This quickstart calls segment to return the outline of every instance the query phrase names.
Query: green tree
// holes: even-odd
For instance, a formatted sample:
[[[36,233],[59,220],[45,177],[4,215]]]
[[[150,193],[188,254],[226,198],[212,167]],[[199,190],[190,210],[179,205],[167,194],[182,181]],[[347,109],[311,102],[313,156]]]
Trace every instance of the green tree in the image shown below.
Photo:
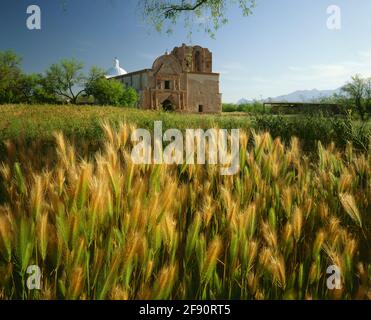
[[[121,82],[113,79],[109,80],[103,77],[91,82],[86,89],[86,93],[93,96],[98,104],[102,105],[125,106],[129,107],[134,106],[138,99],[138,96],[136,92],[133,88],[124,88]]]
[[[29,102],[34,98],[35,94],[35,92],[40,85],[42,76],[38,74],[22,74],[19,80],[18,87],[20,92],[22,96],[21,98],[22,102]]]
[[[364,79],[359,75],[356,75],[352,77],[352,81],[348,83],[343,87],[342,86],[342,91],[343,91],[348,94],[352,101],[356,109],[360,115],[362,120],[365,120],[367,99],[370,97],[367,97],[367,81]]]
[[[84,63],[74,60],[75,59],[70,60],[64,59],[59,63],[51,65],[46,72],[46,80],[48,83],[48,89],[54,94],[65,100],[75,103],[80,95],[84,92],[84,88],[83,88],[85,77],[82,71],[84,67]]]
[[[20,98],[19,84],[22,74],[20,66],[22,59],[17,54],[10,50],[2,52],[0,50],[0,103],[13,103],[18,102]]]
[[[83,72],[84,64],[74,59],[69,60],[65,59],[60,62],[49,67],[46,73],[45,79],[47,83],[47,89],[49,93],[57,96],[74,104],[76,104],[79,97],[81,95],[85,92],[90,83],[103,75],[103,71],[96,67],[93,67],[90,72],[89,76],[85,76]]]
[[[18,102],[33,104],[38,103],[44,103],[53,104],[58,102],[58,97],[48,92],[47,87],[47,83],[41,74],[22,74],[19,81],[18,85],[19,93],[20,93]]]
[[[168,32],[172,32],[172,26],[182,17],[186,25],[189,28],[196,23],[199,27],[203,27],[204,29],[209,35],[214,36],[214,32],[220,28],[220,26],[226,24],[228,20],[226,15],[228,7],[234,4],[238,4],[244,16],[250,15],[255,5],[255,0],[140,0],[139,3],[140,7],[149,23],[155,26],[158,31],[162,31],[165,26]]]
[[[179,20],[183,19],[186,28],[190,29],[190,35],[192,32],[192,28],[195,24],[213,37],[216,31],[223,25],[228,24],[227,12],[228,8],[233,5],[238,5],[243,16],[247,16],[251,14],[256,4],[256,0],[138,0],[139,9],[143,14],[145,20],[159,31],[165,29],[168,33],[172,32],[172,28]],[[67,0],[60,0],[63,10],[67,10]],[[112,4],[112,0],[108,0],[108,4]]]
[[[124,89],[124,92],[121,98],[121,105],[129,107],[134,107],[137,103],[139,98],[137,92],[134,88],[130,87]]]
[[[365,109],[368,114],[369,118],[371,115],[371,78],[369,78],[365,80]]]
[[[90,70],[88,77],[86,79],[85,85],[85,89],[87,89],[90,85],[92,83],[97,80],[105,77],[105,71],[102,69],[96,66],[93,66]]]
[[[49,84],[47,79],[40,74],[29,74],[27,75],[23,75],[20,82],[20,89],[22,93],[23,97],[22,102],[33,104],[41,103],[42,104],[56,104],[62,102],[58,96],[54,94],[50,88],[50,84]]]
[[[87,88],[86,93],[95,97],[97,104],[104,105],[111,105],[116,106],[120,105],[122,97],[124,93],[124,89],[123,85],[119,82],[115,80],[108,80],[104,78],[100,78],[95,81],[91,82],[91,83]]]

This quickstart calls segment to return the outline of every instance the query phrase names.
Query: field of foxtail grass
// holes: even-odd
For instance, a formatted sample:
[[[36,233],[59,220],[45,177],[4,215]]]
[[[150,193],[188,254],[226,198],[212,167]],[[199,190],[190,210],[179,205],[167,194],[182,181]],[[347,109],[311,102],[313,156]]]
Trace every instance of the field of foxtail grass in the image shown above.
[[[3,199],[0,208],[0,299],[371,299],[371,163],[370,147],[362,152],[354,150],[350,142],[341,153],[332,145],[326,147],[319,143],[313,159],[305,157],[296,138],[285,144],[266,133],[241,132],[240,172],[233,176],[220,176],[217,166],[203,166],[133,165],[130,159],[131,145],[130,137],[131,127],[123,122],[117,130],[104,125],[105,145],[93,156],[83,155],[60,133],[55,134],[56,158],[40,167],[38,148],[6,142],[6,156],[0,166]],[[30,292],[26,286],[28,265],[38,265],[42,271],[42,289]],[[333,264],[340,268],[342,289],[328,290],[326,269]]]

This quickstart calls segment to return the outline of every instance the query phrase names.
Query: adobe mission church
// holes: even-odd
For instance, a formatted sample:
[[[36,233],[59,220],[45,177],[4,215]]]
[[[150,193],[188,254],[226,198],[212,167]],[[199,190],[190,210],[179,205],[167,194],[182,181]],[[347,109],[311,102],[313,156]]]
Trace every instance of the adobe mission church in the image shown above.
[[[155,60],[151,69],[146,69],[128,73],[120,67],[119,61],[115,58],[115,64],[107,73],[106,77],[109,79],[115,79],[119,81],[127,87],[133,87],[139,93],[139,107],[143,109],[173,111],[195,113],[220,113],[222,108],[221,95],[219,91],[219,82],[220,74],[212,72],[212,54],[207,48],[203,48],[199,46],[188,46],[184,44],[180,47],[175,47],[171,53],[166,53]]]

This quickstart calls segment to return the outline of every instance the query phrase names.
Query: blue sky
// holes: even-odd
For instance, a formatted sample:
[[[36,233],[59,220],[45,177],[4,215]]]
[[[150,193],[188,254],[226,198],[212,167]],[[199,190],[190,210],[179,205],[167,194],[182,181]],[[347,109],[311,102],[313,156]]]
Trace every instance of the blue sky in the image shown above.
[[[221,90],[224,102],[234,102],[243,97],[250,99],[264,97],[272,97],[303,89],[334,89],[342,85],[355,73],[371,77],[371,1],[367,0],[257,0],[257,5],[252,16],[242,17],[238,6],[232,6],[228,11],[229,24],[218,31],[215,39],[211,39],[202,31],[193,33],[191,41],[182,23],[178,24],[171,35],[158,33],[145,23],[135,0],[65,0],[67,4],[65,10],[61,4],[63,0],[2,0],[0,15],[0,50],[12,49],[23,56],[23,67],[28,72],[42,72],[49,65],[63,58],[76,58],[85,62],[86,68],[96,65],[106,69],[111,66],[113,57],[117,56],[126,70],[131,71],[151,67],[155,57],[183,43],[198,44],[209,48],[214,53],[214,72],[221,72]],[[42,12],[42,30],[38,31],[26,29],[27,5],[38,4]],[[331,5],[340,6],[342,18],[342,26],[340,30],[329,30],[326,25],[328,17],[326,10]]]

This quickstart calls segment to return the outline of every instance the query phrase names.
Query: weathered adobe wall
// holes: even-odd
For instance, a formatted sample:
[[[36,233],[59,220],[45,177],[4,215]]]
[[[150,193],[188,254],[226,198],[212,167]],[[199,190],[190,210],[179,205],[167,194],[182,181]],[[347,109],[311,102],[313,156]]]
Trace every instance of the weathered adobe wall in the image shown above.
[[[122,82],[126,87],[133,87],[138,93],[139,99],[138,103],[139,107],[144,109],[148,109],[150,105],[150,98],[149,94],[148,89],[152,84],[151,81],[152,77],[151,76],[152,72],[146,71],[144,71],[144,72],[126,75],[119,78],[117,80]]]
[[[210,74],[188,73],[188,101],[187,108],[189,112],[199,112],[199,106],[202,105],[204,113],[218,113],[222,111],[221,95],[219,91],[219,75],[215,74]]]
[[[149,76],[148,72],[144,72],[140,73],[135,73],[137,74],[123,76],[118,79],[120,81],[128,87],[132,87],[138,91],[145,90],[148,86],[148,82]]]

